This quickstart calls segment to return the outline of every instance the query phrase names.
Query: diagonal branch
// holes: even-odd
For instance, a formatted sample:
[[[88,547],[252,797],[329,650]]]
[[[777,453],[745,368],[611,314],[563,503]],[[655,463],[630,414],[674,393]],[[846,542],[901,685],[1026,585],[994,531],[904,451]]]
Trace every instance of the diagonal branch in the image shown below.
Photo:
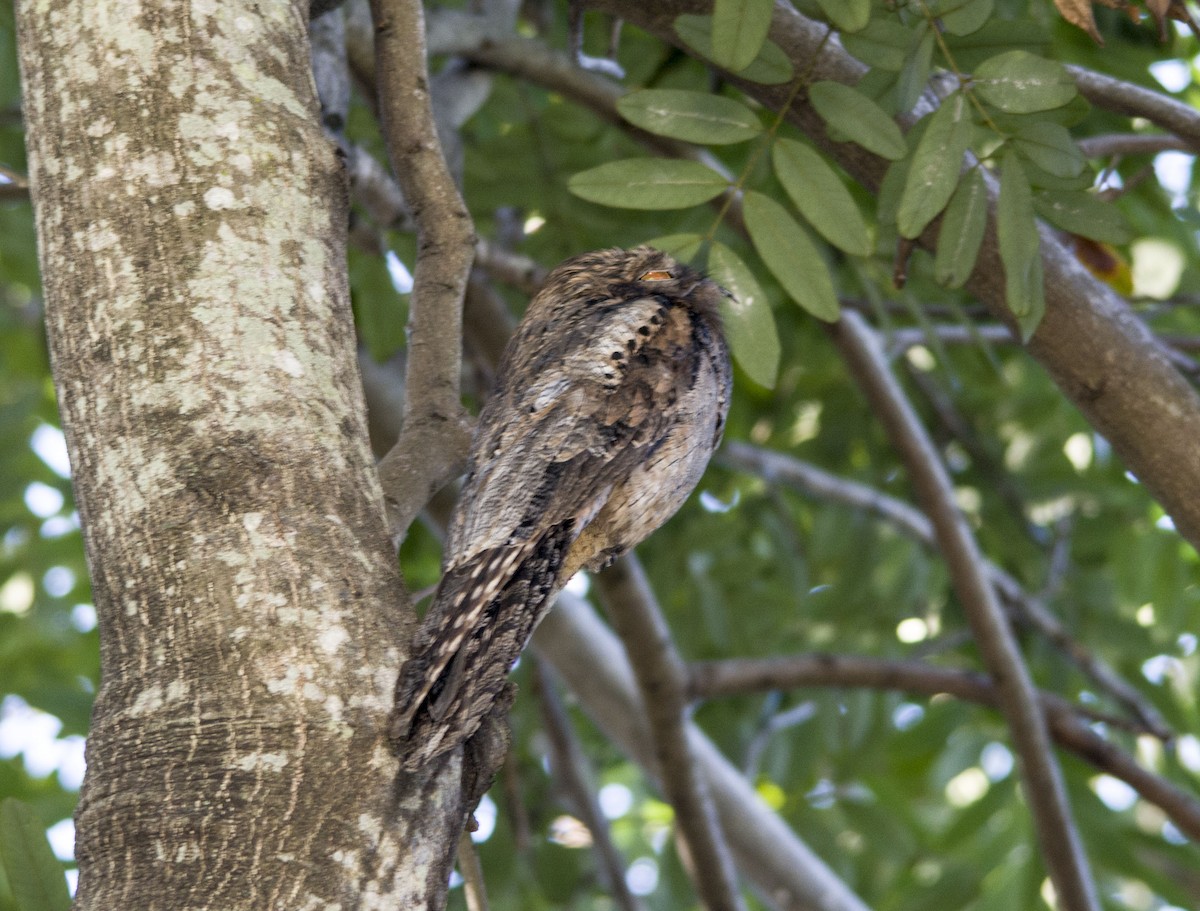
[[[691,693],[696,699],[807,686],[836,687],[861,687],[917,693],[929,696],[946,693],[963,700],[999,709],[999,691],[992,679],[978,673],[929,665],[924,663],[853,656],[820,654],[761,659],[738,659],[691,664]],[[1055,742],[1082,757],[1102,771],[1126,782],[1147,800],[1161,808],[1183,833],[1194,840],[1200,840],[1200,802],[1164,778],[1139,766],[1130,755],[1096,733],[1090,726],[1091,714],[1055,694],[1039,691],[1038,698]]]
[[[843,478],[789,455],[731,439],[715,456],[721,465],[756,475],[771,484],[784,484],[809,495],[872,513],[891,523],[903,533],[932,549],[937,546],[934,527],[920,510],[873,487]],[[988,559],[984,559],[983,571],[1006,607],[1056,646],[1102,689],[1123,706],[1154,736],[1167,740],[1175,736],[1157,708],[1107,663],[1079,643],[1038,598],[1028,593],[1014,577]]]
[[[933,446],[888,365],[876,335],[858,314],[848,310],[831,330],[833,340],[903,458],[913,485],[933,526],[935,536],[989,672],[997,682],[1003,712],[1011,730],[1043,856],[1060,901],[1068,911],[1090,911],[1100,908],[1086,858],[1068,804],[1061,773],[1053,753],[1032,682],[994,590],[985,577],[982,557],[962,515],[955,504],[952,483]]]
[[[691,722],[684,723],[694,764],[703,776],[739,869],[773,907],[803,911],[868,911],[861,899],[765,804],[748,781]],[[650,728],[634,674],[620,641],[583,600],[565,593],[534,634],[534,647],[550,662],[600,728],[664,788]]]
[[[1191,106],[1156,92],[1080,66],[1069,65],[1065,68],[1074,80],[1081,95],[1096,106],[1124,116],[1143,118],[1183,139],[1191,150],[1200,152],[1200,114]]]
[[[426,60],[424,16],[420,0],[371,0],[375,25],[376,77],[379,90],[380,120],[393,170],[417,226],[418,250],[409,315],[404,429],[397,444],[378,465],[393,534],[401,535],[433,493],[463,468],[470,437],[469,425],[460,401],[462,305],[475,239],[472,219],[447,168],[432,113]]]
[[[929,696],[945,693],[965,701],[995,708],[1000,706],[998,690],[990,677],[979,672],[938,666],[919,661],[817,653],[752,659],[744,658],[696,662],[689,667],[689,692],[693,698],[701,699],[810,686],[833,687],[857,687],[917,693]],[[1117,727],[1129,727],[1125,721],[1075,705],[1057,694],[1038,690],[1037,699],[1046,715],[1062,714],[1079,716],[1090,722],[1100,722]]]
[[[610,829],[591,786],[588,763],[573,730],[547,663],[539,658],[534,663],[535,681],[553,759],[553,768],[575,810],[591,833],[605,883],[616,906],[623,911],[644,911],[644,904],[632,894],[626,881],[626,866],[619,850],[613,842]]]
[[[713,911],[744,908],[737,890],[735,873],[706,782],[690,749],[687,728],[687,671],[675,648],[669,631],[638,560],[630,554],[597,579],[601,597],[634,668],[648,718],[662,787],[675,812],[678,824],[690,854],[690,871],[704,906]]]
[[[730,441],[718,452],[717,461],[730,468],[751,473],[770,483],[784,484],[805,494],[873,513],[929,548],[936,548],[937,544],[933,527],[928,518],[913,506],[874,488],[830,473],[794,457],[739,441]],[[986,558],[981,566],[988,580],[1009,610],[1064,652],[1078,668],[1134,715],[1147,731],[1164,740],[1175,736],[1158,710],[1106,662],[1075,639],[1040,599],[1027,592],[1015,577]]]

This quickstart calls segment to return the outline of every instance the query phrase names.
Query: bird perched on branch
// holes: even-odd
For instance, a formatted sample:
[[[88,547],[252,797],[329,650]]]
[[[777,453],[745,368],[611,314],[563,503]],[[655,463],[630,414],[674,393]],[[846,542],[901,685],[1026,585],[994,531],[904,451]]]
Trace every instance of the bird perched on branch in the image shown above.
[[[725,292],[716,284],[657,250],[644,246],[632,250],[610,249],[574,257],[552,270],[505,350],[494,393],[481,413],[471,451],[469,471],[450,526],[441,582],[398,681],[390,734],[405,767],[415,769],[473,736],[507,686],[507,673],[563,585],[580,569],[600,570],[641,541],[673,515],[697,483],[722,435],[731,389],[731,369],[717,309]]]

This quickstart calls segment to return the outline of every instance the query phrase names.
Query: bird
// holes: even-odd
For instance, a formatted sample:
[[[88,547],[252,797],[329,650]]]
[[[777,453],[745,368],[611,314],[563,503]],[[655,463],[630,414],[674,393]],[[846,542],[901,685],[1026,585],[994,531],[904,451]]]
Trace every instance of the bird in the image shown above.
[[[723,433],[730,402],[732,374],[719,308],[729,293],[695,269],[650,246],[601,250],[569,258],[550,272],[504,350],[492,394],[478,417],[463,485],[446,537],[442,577],[398,678],[388,734],[404,769],[416,770],[468,740],[505,696],[509,671],[561,588],[581,569],[599,571],[635,546],[674,514],[696,486]]]

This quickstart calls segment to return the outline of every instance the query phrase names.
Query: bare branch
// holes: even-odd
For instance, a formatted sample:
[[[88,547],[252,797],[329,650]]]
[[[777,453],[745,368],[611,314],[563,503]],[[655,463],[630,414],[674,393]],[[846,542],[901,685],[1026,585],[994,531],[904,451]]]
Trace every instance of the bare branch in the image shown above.
[[[489,906],[483,872],[478,853],[468,831],[464,829],[459,839],[458,848],[458,867],[464,881],[464,893],[468,911],[488,911]]]
[[[995,708],[1000,708],[999,691],[989,676],[979,672],[938,666],[919,661],[875,658],[866,656],[817,653],[754,659],[741,658],[718,661],[694,662],[689,668],[691,697],[701,699],[804,687],[859,687],[931,695],[948,694],[964,701]],[[1130,728],[1126,721],[1072,703],[1054,693],[1038,690],[1037,697],[1042,709],[1048,715],[1063,713],[1073,717],[1080,716],[1084,723],[1099,722],[1119,728]]]
[[[410,307],[404,429],[396,446],[378,465],[393,533],[401,535],[431,495],[463,467],[471,434],[460,400],[462,304],[475,241],[472,220],[446,165],[431,109],[425,47],[424,16],[420,0],[372,0],[375,25],[376,75],[380,98],[380,120],[395,175],[417,225],[418,249]]]
[[[955,504],[952,483],[938,455],[888,366],[875,334],[858,314],[848,310],[830,332],[850,369],[901,454],[915,488],[933,525],[934,533],[988,669],[998,684],[1003,713],[1010,727],[1046,865],[1063,907],[1072,911],[1095,911],[1099,906],[1088,863],[1074,825],[1061,776],[1027,668],[992,587],[984,575],[982,557],[962,515]]]
[[[357,145],[352,145],[347,148],[346,166],[353,200],[361,206],[379,228],[393,228],[404,231],[412,231],[414,227],[403,193],[395,180],[370,152]]]
[[[898,328],[886,333],[886,349],[890,357],[919,345],[928,345],[931,340],[931,332],[938,344],[978,345],[982,343],[997,344],[1012,344],[1015,340],[1008,327],[997,324],[972,325],[968,324],[937,324],[927,327],[918,326]]]
[[[818,654],[754,660],[745,659],[696,663],[691,666],[691,693],[696,699],[807,686],[834,687],[866,687],[934,696],[944,692],[962,700],[999,709],[1000,699],[997,687],[985,674],[932,666],[924,663],[849,656]],[[1200,802],[1164,778],[1142,768],[1126,753],[1093,731],[1086,717],[1095,714],[1054,694],[1040,691],[1037,695],[1055,741],[1107,773],[1128,783],[1144,798],[1163,809],[1180,830],[1194,840],[1200,840]]]
[[[1091,103],[1106,110],[1126,116],[1143,118],[1184,140],[1193,151],[1200,151],[1200,113],[1188,105],[1157,92],[1078,66],[1070,65],[1065,68],[1073,78],[1080,93]]]
[[[1107,134],[1080,139],[1077,145],[1086,158],[1106,158],[1148,154],[1152,155],[1165,151],[1195,151],[1194,147],[1180,137],[1166,134]]]
[[[535,678],[544,721],[551,745],[554,770],[575,810],[592,835],[603,878],[617,906],[625,911],[639,911],[645,907],[630,891],[625,877],[626,863],[612,840],[609,827],[593,791],[587,759],[573,733],[572,726],[556,690],[548,665],[539,657],[535,662]]]
[[[526,257],[513,253],[484,240],[480,240],[476,247],[476,265],[484,270],[496,280],[516,288],[532,297],[540,288],[548,271],[537,262]]]
[[[904,533],[930,548],[936,548],[933,526],[927,517],[909,504],[864,484],[839,477],[793,457],[738,441],[729,441],[717,454],[717,461],[727,467],[752,473],[771,483],[785,484],[805,494],[870,512],[891,523]],[[982,565],[988,579],[1009,610],[1059,648],[1103,691],[1109,694],[1133,714],[1148,732],[1165,741],[1175,736],[1157,709],[1107,663],[1075,639],[1040,599],[1033,597],[1010,573],[986,559]]]
[[[867,911],[867,906],[765,804],[742,775],[690,721],[685,725],[694,761],[703,774],[737,865],[762,896],[775,907],[792,911]],[[601,729],[655,780],[660,775],[652,737],[633,672],[621,643],[584,601],[565,593],[535,632],[534,645],[551,663]]]
[[[634,668],[649,721],[662,787],[673,809],[691,856],[690,871],[704,906],[714,911],[744,908],[737,890],[734,870],[708,790],[708,786],[691,753],[686,725],[687,711],[687,674],[639,562],[630,554],[597,578],[601,597]]]

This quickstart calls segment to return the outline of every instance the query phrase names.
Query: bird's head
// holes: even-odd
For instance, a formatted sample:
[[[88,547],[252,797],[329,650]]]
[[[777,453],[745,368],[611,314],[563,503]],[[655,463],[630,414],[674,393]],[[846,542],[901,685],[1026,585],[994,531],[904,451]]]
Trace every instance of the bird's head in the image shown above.
[[[721,298],[729,296],[727,292],[694,268],[679,262],[669,255],[646,244],[632,249],[613,248],[582,254],[563,262],[548,275],[543,289],[556,289],[555,296],[589,300],[664,295],[675,300],[683,300],[705,315],[717,319]]]

